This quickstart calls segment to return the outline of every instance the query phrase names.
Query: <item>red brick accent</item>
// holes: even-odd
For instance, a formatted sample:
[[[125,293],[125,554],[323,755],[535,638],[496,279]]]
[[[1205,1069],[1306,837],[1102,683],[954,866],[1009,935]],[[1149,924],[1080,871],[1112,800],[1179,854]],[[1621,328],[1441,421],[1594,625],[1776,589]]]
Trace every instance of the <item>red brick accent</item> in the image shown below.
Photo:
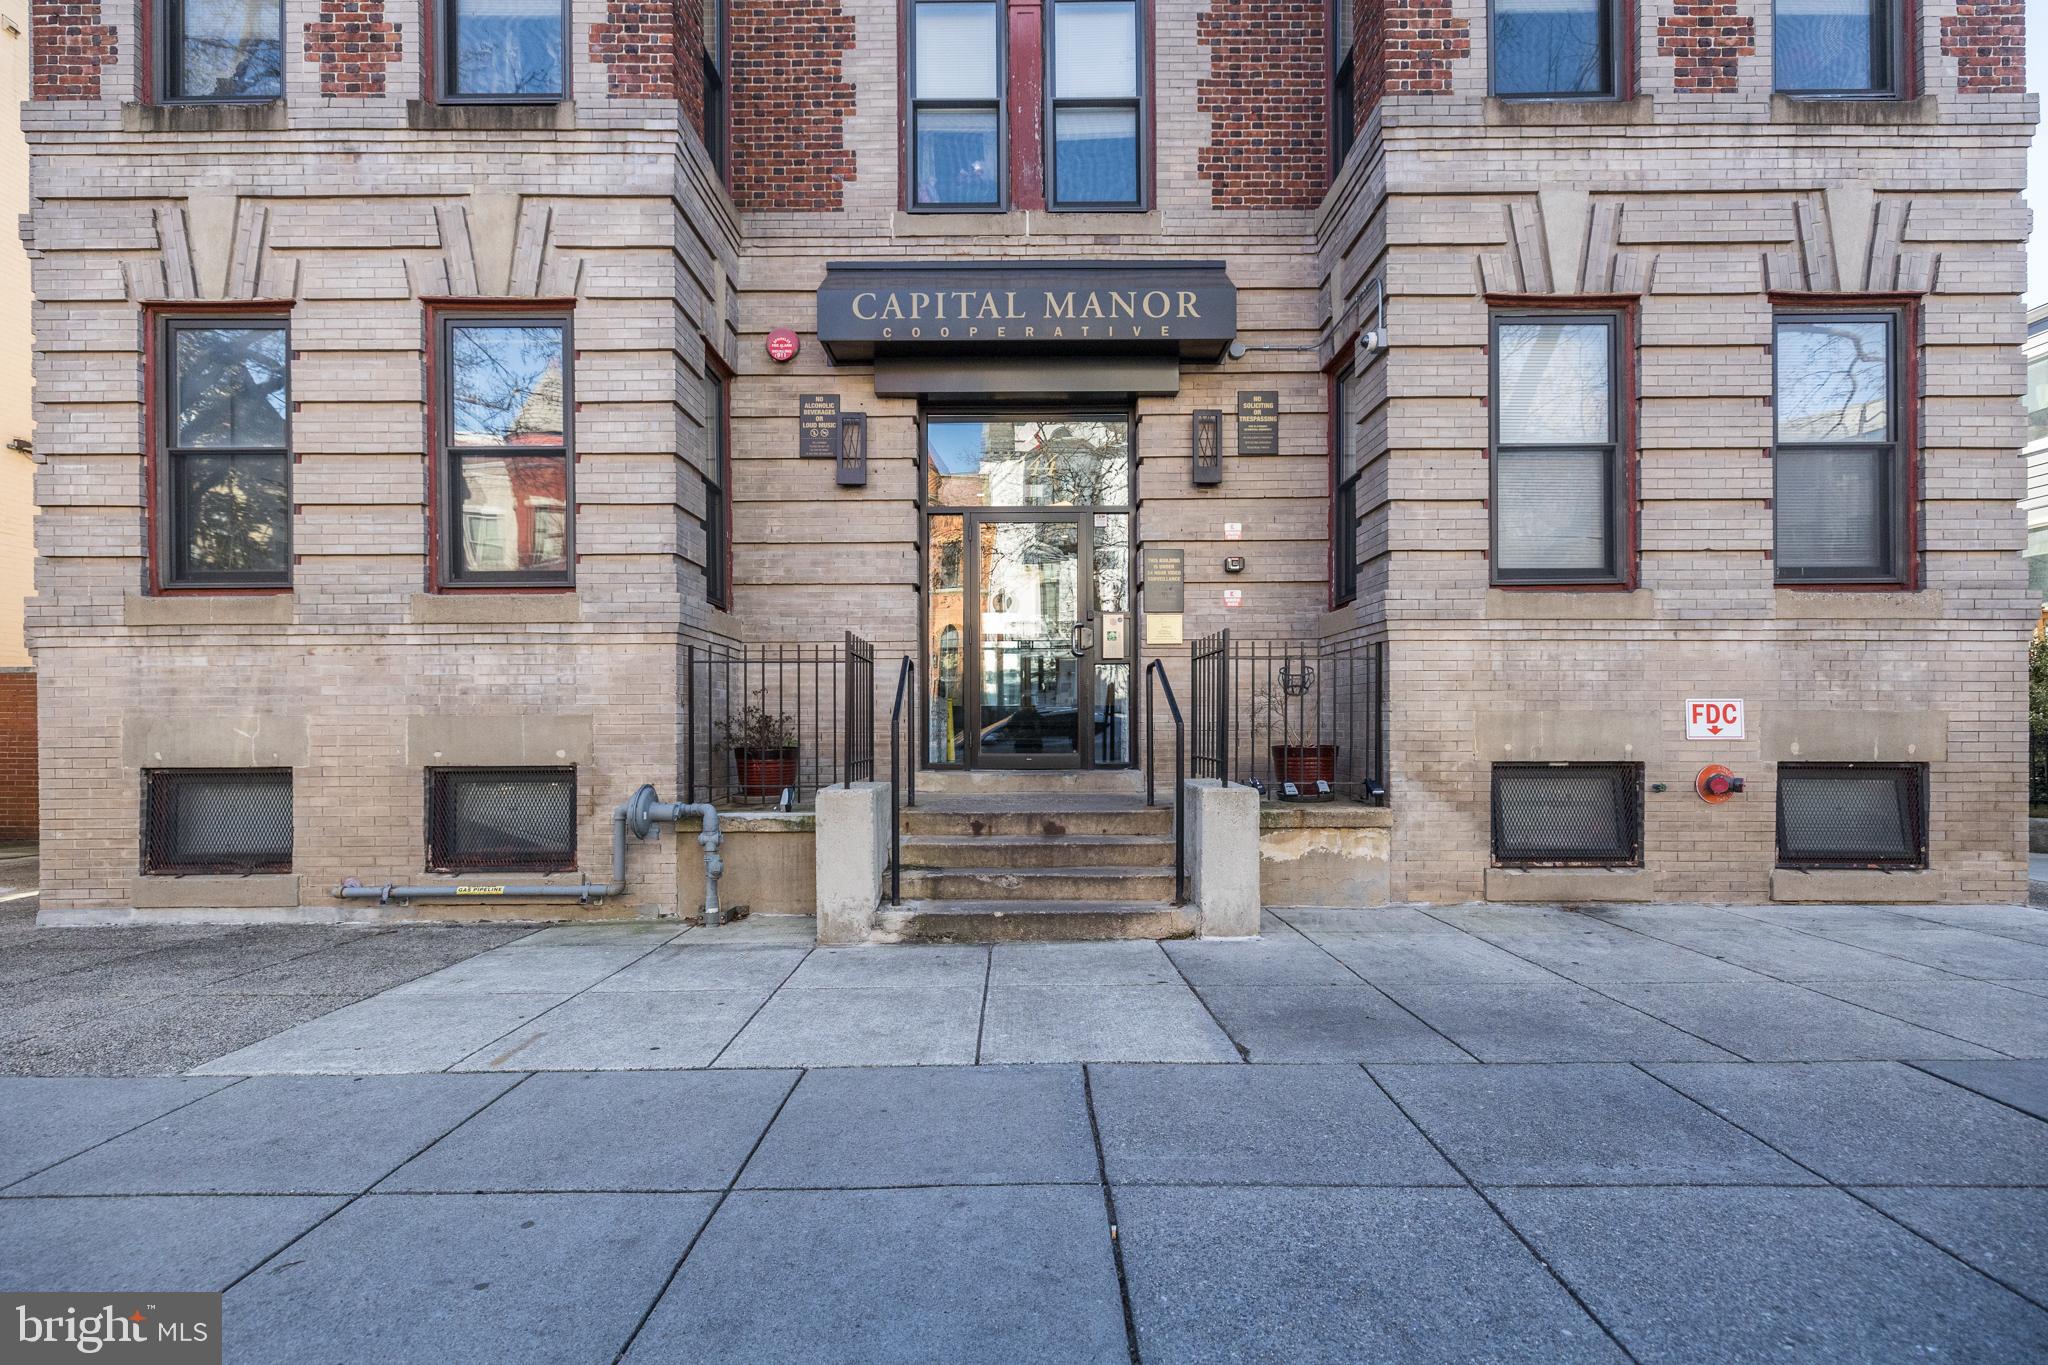
[[[590,57],[606,68],[608,91],[613,98],[678,100],[687,121],[701,132],[703,124],[703,13],[697,0],[607,0],[605,22],[590,27]]]
[[[1209,141],[1198,153],[1198,175],[1209,181],[1212,205],[1232,209],[1311,209],[1320,201],[1326,180],[1325,4],[1315,0],[1217,0],[1197,18],[1197,41],[1209,49],[1209,74],[1198,82],[1197,108],[1209,115]]]
[[[1735,92],[1738,84],[1738,58],[1755,54],[1753,18],[1737,14],[1737,6],[1729,0],[1675,0],[1673,12],[1658,19],[1658,49],[1660,54],[1674,59],[1674,86],[1677,91]]]
[[[386,89],[386,69],[403,57],[402,25],[387,20],[384,0],[321,0],[318,20],[304,24],[306,60],[319,66],[322,96],[363,97],[383,96]]]
[[[1451,61],[1470,56],[1469,20],[1453,18],[1451,0],[1383,0],[1383,94],[1445,95],[1452,91]]]
[[[2023,0],[1958,0],[1955,14],[1941,18],[1942,54],[1956,59],[1958,90],[1964,93],[2019,93],[2025,89],[2024,52],[2025,46]]]
[[[99,99],[101,95],[101,71],[118,58],[117,30],[112,25],[101,23],[102,7],[100,0],[31,0],[32,59],[32,99],[42,101]]]
[[[1351,0],[1353,23],[1352,31],[1354,131],[1357,136],[1363,136],[1371,114],[1381,99],[1384,75],[1384,38],[1380,0]]]
[[[855,23],[834,0],[736,0],[729,16],[730,189],[739,208],[754,210],[832,211],[843,206],[843,185],[856,179],[856,153],[845,145],[844,126],[855,107],[855,87],[843,78],[843,57],[855,47]]]
[[[24,669],[0,670],[0,840],[34,839],[37,835],[38,817],[37,698],[35,672]]]

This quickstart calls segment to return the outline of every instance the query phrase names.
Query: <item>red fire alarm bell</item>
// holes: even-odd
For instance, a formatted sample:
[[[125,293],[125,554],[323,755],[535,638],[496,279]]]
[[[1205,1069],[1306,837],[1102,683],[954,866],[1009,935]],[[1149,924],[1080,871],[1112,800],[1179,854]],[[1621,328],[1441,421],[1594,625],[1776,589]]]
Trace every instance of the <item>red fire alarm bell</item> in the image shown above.
[[[766,347],[770,358],[779,363],[789,361],[796,356],[800,348],[800,340],[793,330],[786,328],[776,328],[767,336]]]
[[[1730,796],[1744,790],[1744,780],[1724,765],[1709,765],[1700,771],[1696,780],[1696,791],[1702,800],[1711,804],[1719,804],[1726,801]]]

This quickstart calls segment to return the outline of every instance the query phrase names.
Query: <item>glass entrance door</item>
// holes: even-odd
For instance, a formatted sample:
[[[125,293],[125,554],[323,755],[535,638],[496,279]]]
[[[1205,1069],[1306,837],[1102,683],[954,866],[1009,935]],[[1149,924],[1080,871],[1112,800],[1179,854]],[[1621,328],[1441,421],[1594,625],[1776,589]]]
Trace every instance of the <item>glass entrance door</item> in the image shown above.
[[[926,763],[947,766],[1038,768],[1121,766],[1130,764],[1130,420],[1120,413],[1004,414],[928,413],[923,424],[926,485]]]
[[[989,767],[1073,767],[1081,764],[1083,719],[1089,712],[1088,683],[1092,627],[1085,614],[1082,521],[1076,517],[1008,517],[989,515],[969,517],[974,578],[978,591],[969,697],[973,699],[970,761]]]

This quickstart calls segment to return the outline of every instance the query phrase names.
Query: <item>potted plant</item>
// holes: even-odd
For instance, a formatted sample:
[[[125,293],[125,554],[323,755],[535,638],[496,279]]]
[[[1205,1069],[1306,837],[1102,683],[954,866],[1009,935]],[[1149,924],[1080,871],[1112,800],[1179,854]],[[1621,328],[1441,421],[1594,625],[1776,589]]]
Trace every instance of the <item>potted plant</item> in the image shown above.
[[[765,690],[756,694],[758,700],[744,706],[738,715],[719,722],[719,738],[732,755],[739,794],[744,799],[776,799],[784,789],[798,785],[798,749],[794,722],[788,714],[771,712],[765,705]]]
[[[1275,787],[1292,782],[1300,791],[1312,793],[1317,782],[1329,783],[1334,789],[1339,746],[1334,744],[1277,742],[1269,744]],[[1255,717],[1263,717],[1269,738],[1289,739],[1290,719],[1306,731],[1305,717],[1297,711],[1290,711],[1290,697],[1281,693],[1262,691],[1253,694],[1252,707]]]

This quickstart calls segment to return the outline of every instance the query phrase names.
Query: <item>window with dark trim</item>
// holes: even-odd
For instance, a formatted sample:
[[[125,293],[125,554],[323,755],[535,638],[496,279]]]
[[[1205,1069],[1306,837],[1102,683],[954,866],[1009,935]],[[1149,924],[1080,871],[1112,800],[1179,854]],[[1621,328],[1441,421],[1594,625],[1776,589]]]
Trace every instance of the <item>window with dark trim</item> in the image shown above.
[[[1641,836],[1643,792],[1640,763],[1497,763],[1492,766],[1492,850],[1495,863],[1502,866],[1640,866],[1642,859]]]
[[[428,864],[434,871],[549,872],[573,870],[576,864],[577,796],[574,767],[466,768],[430,769],[427,774]]]
[[[291,870],[293,849],[292,770],[288,769],[157,769],[143,772],[141,863],[143,872],[150,875],[271,873]]]
[[[242,102],[271,101],[282,97],[283,7],[279,0],[164,0],[156,7],[157,97],[159,103]]]
[[[1547,312],[1495,314],[1490,351],[1490,487],[1492,579],[1501,584],[1615,583],[1624,579],[1620,359],[1621,320],[1618,314]]]
[[[569,318],[561,315],[455,314],[439,318],[437,437],[441,509],[442,583],[452,586],[567,586],[573,579],[573,351]]]
[[[705,379],[707,398],[705,472],[705,567],[707,600],[714,606],[728,610],[731,604],[730,467],[728,389],[724,376],[707,365]]]
[[[289,333],[285,318],[177,315],[161,320],[157,348],[156,577],[159,587],[282,587],[290,583],[291,555]]]
[[[1774,558],[1777,580],[1786,583],[1898,583],[1906,577],[1907,498],[1900,368],[1902,318],[1894,311],[1777,314],[1773,345],[1775,436],[1773,463]]]
[[[1928,826],[1925,764],[1778,764],[1777,830],[1778,864],[1786,868],[1923,868],[1927,866]]]
[[[1139,0],[1048,0],[1045,11],[1048,79],[1047,198],[1050,207],[1068,209],[1129,209],[1143,200],[1142,152],[1146,122],[1143,62],[1143,26]]]
[[[1857,98],[1896,98],[1904,89],[1902,36],[1905,28],[1903,0],[1775,0],[1773,20],[1774,85],[1777,92],[1798,96]]]
[[[1334,493],[1332,509],[1332,604],[1339,605],[1355,598],[1359,573],[1357,545],[1357,489],[1360,472],[1353,417],[1350,410],[1351,394],[1350,369],[1348,361],[1332,373],[1330,384],[1332,478]]]
[[[564,49],[568,20],[567,0],[434,0],[436,50],[439,55],[438,97],[442,102],[547,103],[560,101],[565,93]]]
[[[727,0],[704,0],[703,31],[702,133],[705,146],[715,168],[722,178],[727,172],[727,84],[725,75],[727,60]]]
[[[1003,8],[996,0],[911,0],[909,39],[910,86],[911,196],[913,207],[988,210],[1001,207],[1006,198]]]
[[[1331,142],[1332,154],[1331,170],[1333,175],[1343,166],[1356,140],[1356,102],[1353,0],[1330,0],[1329,32],[1332,36]]]
[[[1618,55],[1623,41],[1620,18],[1626,7],[1621,0],[1490,0],[1492,94],[1505,99],[1558,100],[1614,98],[1620,89]]]

